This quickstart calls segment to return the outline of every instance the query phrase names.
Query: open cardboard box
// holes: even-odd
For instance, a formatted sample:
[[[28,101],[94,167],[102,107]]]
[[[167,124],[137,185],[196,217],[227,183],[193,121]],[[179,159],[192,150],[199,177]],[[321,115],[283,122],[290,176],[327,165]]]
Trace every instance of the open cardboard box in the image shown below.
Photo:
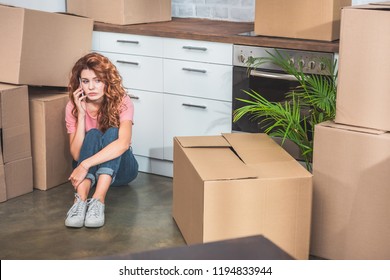
[[[311,215],[312,191],[312,175],[266,134],[253,134],[236,133],[217,136],[174,137],[173,212],[173,216],[187,244],[203,243],[261,234],[269,239],[296,259],[308,259]]]
[[[389,80],[390,66],[390,57],[389,53],[390,47],[390,2],[367,5],[355,6],[343,9],[342,14],[338,79],[336,116],[335,121],[338,123],[390,131],[390,84]]]
[[[336,124],[332,122],[325,122],[315,126],[313,169],[314,190],[313,199],[313,209],[311,247],[311,254],[320,257],[328,259],[361,259],[365,260],[374,259],[390,260],[390,205],[389,201],[390,195],[390,133],[386,132],[345,125]]]

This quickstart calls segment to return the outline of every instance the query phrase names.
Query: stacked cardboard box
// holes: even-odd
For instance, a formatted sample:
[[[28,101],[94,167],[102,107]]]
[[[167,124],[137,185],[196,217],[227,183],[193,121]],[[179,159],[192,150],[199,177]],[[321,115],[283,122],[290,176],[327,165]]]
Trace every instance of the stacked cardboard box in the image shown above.
[[[156,22],[167,21],[171,21],[171,0],[113,0],[109,1],[105,0],[67,0],[67,12],[88,17],[100,22],[123,25],[132,24]]]
[[[45,190],[52,188],[66,182],[71,172],[71,167],[72,159],[69,150],[69,142],[64,123],[65,109],[67,103],[69,99],[66,90],[45,88],[39,88],[29,87],[29,93],[31,136],[32,154],[33,160],[34,188]]]
[[[266,134],[250,134],[236,133],[219,136],[175,137],[174,141],[173,212],[173,216],[187,244],[196,244],[262,234],[293,257],[297,259],[308,259],[312,200],[312,175]]]
[[[28,92],[27,86],[20,86],[4,84],[0,84],[0,120],[1,136],[0,140],[2,149],[0,167],[0,202],[32,191],[33,189],[31,146],[30,141],[30,128],[29,115]]]
[[[92,42],[93,20],[78,16],[46,12],[9,6],[0,5],[0,36],[3,40],[0,45],[0,70],[1,130],[0,193],[0,202],[32,191],[34,186],[44,190],[64,181],[56,168],[64,172],[69,170],[70,161],[64,162],[67,137],[63,134],[61,128],[64,128],[64,109],[59,108],[59,103],[65,107],[63,90],[60,97],[49,100],[50,96],[46,99],[30,95],[31,100],[29,105],[29,87],[34,86],[40,86],[42,91],[49,87],[56,88],[55,92],[59,94],[60,90],[67,86],[70,72],[76,60],[91,50]],[[33,146],[31,146],[31,134],[33,138]]]
[[[254,32],[258,35],[283,37],[305,39],[331,41],[339,39],[340,33],[340,20],[342,8],[351,5],[352,0],[297,0],[293,1],[289,0],[256,0],[255,13],[255,28]]]
[[[390,172],[390,115],[388,107],[390,95],[390,84],[388,78],[390,71],[390,57],[388,53],[390,46],[390,34],[388,30],[390,23],[390,2],[379,5],[368,5],[345,8],[342,13],[339,67],[339,79],[337,97],[336,122],[327,122],[316,126],[314,144],[313,173],[314,186],[311,249],[313,255],[329,259],[390,259],[390,244],[388,240],[390,233]]]
[[[73,65],[77,59],[91,50],[92,39],[93,21],[87,18],[20,8],[6,6],[0,5],[0,37],[3,41],[0,45],[0,81],[5,83],[35,85],[42,86],[51,86],[66,87],[68,83],[69,74]]]

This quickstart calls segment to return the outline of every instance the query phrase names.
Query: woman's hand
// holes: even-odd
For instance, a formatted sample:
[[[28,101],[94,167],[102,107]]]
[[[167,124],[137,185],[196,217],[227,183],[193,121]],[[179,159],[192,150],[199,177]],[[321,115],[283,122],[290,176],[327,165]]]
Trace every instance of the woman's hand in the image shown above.
[[[75,104],[76,104],[79,114],[83,114],[84,115],[86,111],[86,104],[85,99],[86,101],[86,96],[84,93],[83,89],[80,86],[78,89],[74,91],[73,95]]]
[[[81,164],[79,164],[73,171],[68,179],[69,180],[70,180],[75,190],[77,190],[77,188],[80,184],[85,178],[88,172],[88,169],[84,166]]]

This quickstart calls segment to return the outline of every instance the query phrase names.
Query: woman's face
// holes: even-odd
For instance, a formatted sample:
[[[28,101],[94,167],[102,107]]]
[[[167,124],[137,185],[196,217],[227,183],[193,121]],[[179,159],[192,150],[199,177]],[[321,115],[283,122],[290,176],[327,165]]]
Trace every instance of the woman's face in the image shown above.
[[[87,69],[85,69],[80,72],[81,86],[82,88],[89,101],[98,101],[103,99],[105,86],[103,82],[98,78],[93,70]]]

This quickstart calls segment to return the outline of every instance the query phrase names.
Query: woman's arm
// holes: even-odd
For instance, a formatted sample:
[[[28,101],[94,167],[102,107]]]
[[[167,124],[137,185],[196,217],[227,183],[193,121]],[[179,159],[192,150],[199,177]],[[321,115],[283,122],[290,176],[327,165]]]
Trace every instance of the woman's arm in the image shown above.
[[[85,125],[86,107],[85,100],[86,96],[83,95],[83,91],[80,86],[73,94],[76,107],[77,105],[78,113],[76,125],[76,131],[69,134],[70,148],[70,153],[74,160],[78,161],[80,153],[81,147],[83,143],[85,135]],[[71,107],[69,107],[69,111],[66,113],[71,114]]]
[[[72,158],[76,161],[78,161],[80,153],[81,147],[83,143],[85,136],[85,115],[81,114],[79,114],[75,133],[70,133],[69,135],[70,147],[70,151]]]

